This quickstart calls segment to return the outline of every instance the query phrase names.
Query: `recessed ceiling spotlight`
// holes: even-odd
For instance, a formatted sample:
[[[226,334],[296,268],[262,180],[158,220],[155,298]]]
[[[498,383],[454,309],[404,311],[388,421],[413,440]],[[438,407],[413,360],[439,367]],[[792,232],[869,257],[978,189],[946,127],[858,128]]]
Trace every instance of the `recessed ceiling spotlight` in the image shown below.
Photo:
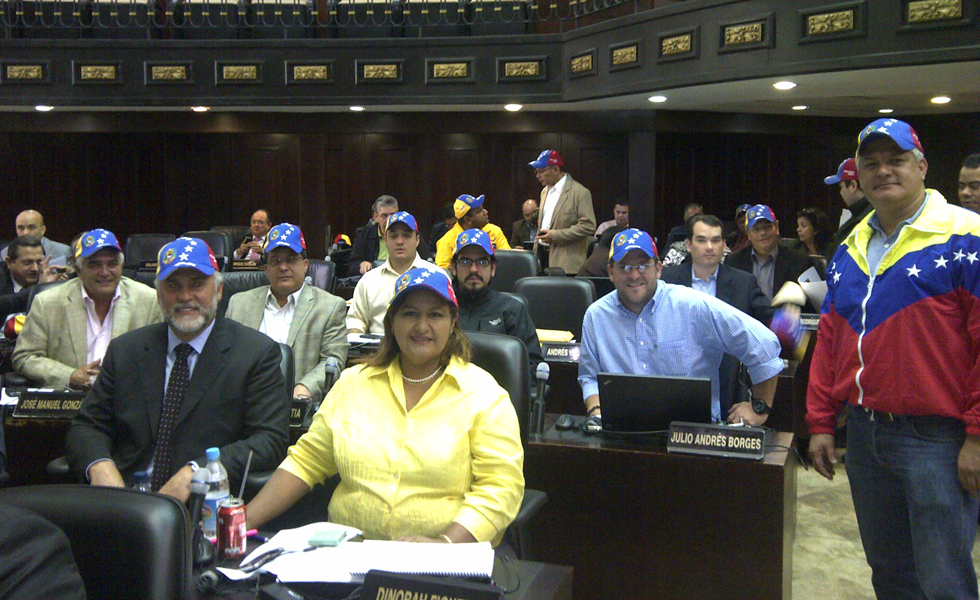
[[[877,111],[881,114],[891,114],[895,111],[894,110],[889,108],[884,108]]]
[[[931,99],[931,102],[935,104],[946,104],[951,102],[951,98],[947,96],[936,96]]]
[[[524,107],[520,104],[512,103],[504,106],[505,110],[506,110],[510,112],[517,112],[519,111]]]
[[[204,106],[194,106],[190,108],[193,112],[202,113],[210,111],[210,107]]]
[[[781,91],[785,91],[790,90],[798,86],[796,83],[789,81],[780,81],[773,84],[774,88]]]
[[[802,111],[808,109],[808,105],[796,105],[792,107],[792,110],[797,111]]]
[[[45,105],[35,105],[35,110],[39,112],[48,112],[54,109],[54,107],[53,106]]]
[[[357,112],[361,112],[365,110],[366,109],[362,106],[350,106],[350,111]]]
[[[667,97],[663,95],[656,95],[649,97],[648,100],[653,103],[662,103],[667,101]]]

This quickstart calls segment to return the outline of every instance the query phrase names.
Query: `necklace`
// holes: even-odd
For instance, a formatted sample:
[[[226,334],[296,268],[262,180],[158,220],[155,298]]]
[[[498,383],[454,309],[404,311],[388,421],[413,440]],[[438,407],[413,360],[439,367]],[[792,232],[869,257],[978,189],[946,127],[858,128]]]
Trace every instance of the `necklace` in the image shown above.
[[[413,379],[408,377],[403,374],[402,376],[403,380],[413,384],[419,384],[427,382],[435,377],[439,374],[442,369],[442,366],[440,366],[431,374],[423,378],[417,379]]]

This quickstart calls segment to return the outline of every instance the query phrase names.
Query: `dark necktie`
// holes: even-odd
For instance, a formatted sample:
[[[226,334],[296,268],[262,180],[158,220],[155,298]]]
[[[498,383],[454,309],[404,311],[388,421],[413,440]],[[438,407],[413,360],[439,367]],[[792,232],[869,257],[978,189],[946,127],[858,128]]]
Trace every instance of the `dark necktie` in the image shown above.
[[[186,393],[189,382],[189,367],[187,359],[192,350],[191,346],[185,342],[175,347],[175,361],[170,374],[165,395],[163,402],[156,445],[153,457],[153,465],[151,485],[154,491],[158,491],[171,478],[173,454],[173,434],[179,410]]]

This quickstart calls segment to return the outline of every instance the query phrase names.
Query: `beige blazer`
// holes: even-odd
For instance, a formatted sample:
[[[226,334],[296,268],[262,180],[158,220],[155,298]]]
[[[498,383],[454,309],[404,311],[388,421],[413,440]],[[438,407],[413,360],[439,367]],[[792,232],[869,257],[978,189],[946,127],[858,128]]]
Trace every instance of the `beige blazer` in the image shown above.
[[[302,384],[307,387],[316,401],[321,401],[326,393],[326,359],[331,356],[337,359],[341,369],[345,366],[348,351],[346,319],[347,308],[343,300],[308,283],[300,293],[287,338],[287,343],[293,350],[295,372],[297,376],[296,384]],[[255,330],[259,330],[264,314],[264,310],[270,286],[263,286],[258,288],[237,293],[231,297],[225,316]]]
[[[549,266],[560,267],[570,276],[576,275],[587,257],[588,246],[596,228],[596,223],[592,201],[591,192],[566,173],[567,179],[559,197],[551,218],[551,232],[553,241],[550,245]],[[543,211],[549,187],[544,187],[541,193],[538,226],[540,230]],[[534,248],[537,252],[538,242],[536,237]]]
[[[77,369],[87,364],[87,317],[83,302],[81,281],[77,278],[38,294],[34,299],[12,356],[13,367],[19,373],[45,386],[68,386],[71,375]],[[120,296],[114,307],[111,340],[127,332],[163,320],[155,289],[122,276],[118,287]]]

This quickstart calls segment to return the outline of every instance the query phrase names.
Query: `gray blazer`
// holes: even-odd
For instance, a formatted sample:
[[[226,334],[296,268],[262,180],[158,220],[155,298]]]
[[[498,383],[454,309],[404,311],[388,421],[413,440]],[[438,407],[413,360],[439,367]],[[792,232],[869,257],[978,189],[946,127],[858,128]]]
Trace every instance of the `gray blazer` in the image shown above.
[[[295,369],[298,378],[295,383],[307,386],[316,402],[322,400],[326,393],[326,361],[328,357],[335,356],[342,369],[346,361],[348,349],[346,319],[347,307],[343,300],[308,283],[301,291],[286,342],[293,350]],[[257,331],[262,321],[270,286],[263,286],[237,293],[230,298],[225,316]]]
[[[71,375],[77,369],[87,364],[87,317],[83,302],[81,281],[77,278],[38,294],[34,299],[12,356],[13,367],[19,373],[45,386],[68,386]],[[120,297],[113,310],[112,340],[125,333],[163,320],[155,289],[122,276],[119,285]]]

